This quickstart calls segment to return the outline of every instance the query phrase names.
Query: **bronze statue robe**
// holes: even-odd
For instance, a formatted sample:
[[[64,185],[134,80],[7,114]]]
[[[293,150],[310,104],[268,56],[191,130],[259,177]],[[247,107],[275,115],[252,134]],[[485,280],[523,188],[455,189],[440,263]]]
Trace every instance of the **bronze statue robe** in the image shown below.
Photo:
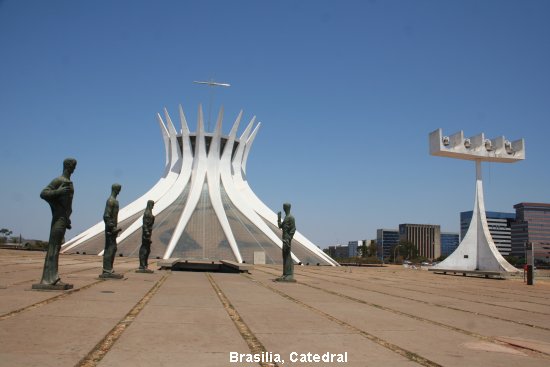
[[[144,270],[148,268],[148,258],[150,254],[151,250],[151,238],[155,217],[152,212],[152,210],[154,203],[152,200],[149,200],[143,216],[142,235],[142,243],[139,251],[140,269]]]
[[[294,265],[291,254],[291,242],[294,235],[296,231],[295,221],[294,217],[290,213],[290,204],[284,204],[283,206],[285,213],[285,218],[281,223],[280,218],[280,212],[279,214],[278,223],[278,227],[282,229],[282,236],[283,246],[282,250],[283,262],[283,274],[282,278],[285,280],[293,280],[293,273]]]
[[[105,247],[103,257],[103,273],[114,273],[113,267],[117,249],[117,237],[120,231],[117,227],[118,225],[118,221],[119,203],[116,197],[120,191],[120,185],[113,185],[113,186],[111,195],[106,203],[103,219],[105,224]]]
[[[41,284],[50,285],[54,285],[60,282],[60,278],[58,274],[58,264],[59,254],[66,230],[71,228],[70,216],[72,212],[72,202],[74,194],[74,189],[72,181],[64,175],[56,178],[45,188],[41,192],[40,197],[49,203],[52,213],[52,219],[48,247],[45,259]],[[76,160],[73,165],[76,166]],[[72,173],[73,167],[70,173]]]

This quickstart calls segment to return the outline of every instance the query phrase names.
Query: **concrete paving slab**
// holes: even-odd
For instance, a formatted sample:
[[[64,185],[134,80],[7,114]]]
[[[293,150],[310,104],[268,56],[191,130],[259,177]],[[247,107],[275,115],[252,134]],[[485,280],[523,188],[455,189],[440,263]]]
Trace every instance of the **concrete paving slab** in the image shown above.
[[[213,305],[205,308],[200,306],[194,307],[183,307],[150,305],[144,309],[140,315],[140,321],[147,322],[166,323],[170,324],[201,323],[206,326],[217,325],[226,325],[228,320],[227,317],[227,313],[222,309]],[[159,327],[165,327],[160,325],[159,325]]]
[[[550,355],[550,343],[545,341],[522,338],[515,336],[517,337],[498,337],[497,339],[511,345],[517,346],[531,350],[541,351]]]
[[[131,353],[141,350],[154,353],[169,353],[198,352],[229,352],[228,345],[243,346],[243,341],[237,331],[231,323],[227,323],[224,327],[205,327],[199,323],[175,324],[147,323],[136,319],[126,331],[109,353],[122,352],[122,351]],[[151,343],[158,340],[162,340],[162,343]]]
[[[327,300],[333,298],[332,302],[318,303],[319,296],[309,297],[311,290],[302,290],[303,287],[289,288],[284,292],[307,304],[313,304],[317,301],[316,306],[323,311],[337,318],[354,325],[363,330],[368,331],[381,338],[445,366],[463,365],[474,366],[497,365],[520,365],[525,362],[526,357],[514,355],[510,353],[501,353],[489,351],[483,354],[470,352],[470,349],[463,347],[472,343],[477,343],[479,339],[404,316],[342,299],[337,303],[338,297],[325,292]],[[263,277],[262,282],[269,282],[268,275],[255,275],[255,278]],[[341,285],[339,291],[349,293]],[[549,361],[541,361],[539,365],[543,365]],[[389,304],[396,302],[391,298]],[[459,354],[460,360],[454,357]],[[438,344],[438,348],[432,347]],[[323,293],[320,289],[316,291]]]
[[[246,300],[232,297],[234,288],[238,288],[261,298],[271,297],[274,293],[257,285],[243,277],[231,279],[215,275],[214,278],[236,308],[245,322],[270,352],[281,354],[290,364],[290,353],[295,352],[300,354],[315,353],[323,354],[328,352],[337,354],[346,352],[350,354],[349,362],[364,362],[370,357],[383,359],[387,362],[409,364],[407,359],[384,348],[368,340],[352,330],[330,321],[278,295],[270,305],[264,305],[261,310],[253,305],[249,305]],[[293,362],[291,366],[307,365],[307,363],[298,363]],[[284,285],[279,286],[284,289],[289,288]],[[279,315],[271,318],[267,315]]]
[[[212,306],[219,307],[219,301],[216,295],[213,291],[204,273],[200,272],[172,272],[170,277],[159,291],[158,296],[153,298],[150,302],[151,305],[160,306],[183,307],[200,307],[207,308]]]
[[[152,352],[147,350],[133,353],[122,353],[115,351],[110,353],[99,363],[98,367],[119,367],[123,366],[142,367],[149,367],[153,366],[164,367],[189,366],[212,367],[221,367],[235,365],[229,363],[229,352],[207,352],[179,351],[178,350],[167,353]],[[244,365],[239,364],[239,367],[246,367]],[[257,366],[257,364],[251,364],[250,366]],[[243,348],[242,353],[247,352]]]
[[[494,337],[516,335],[516,336],[550,341],[550,333],[546,330],[542,330],[531,327],[493,319],[478,314],[483,312],[487,315],[498,317],[516,322],[520,321],[539,326],[545,326],[549,316],[502,308],[481,304],[476,310],[474,302],[450,302],[444,305],[454,308],[461,308],[472,312],[463,312],[439,307],[424,303],[437,302],[437,298],[430,295],[419,296],[415,297],[422,302],[420,303],[403,298],[411,295],[388,295],[371,292],[374,287],[362,285],[363,289],[357,289],[357,283],[353,283],[348,286],[342,283],[337,284],[325,283],[323,288],[337,293],[346,290],[344,294],[376,304],[382,304],[391,303],[391,308],[403,312],[412,314],[416,316],[439,322],[480,334]],[[303,281],[308,284],[315,284],[308,279]],[[523,318],[516,316],[523,313]]]
[[[26,307],[35,303],[40,302],[52,297],[53,293],[47,292],[31,292],[28,285],[22,285],[20,286],[13,286],[8,288],[0,289],[0,315],[6,314],[12,311]]]
[[[83,356],[81,352],[91,349],[113,326],[113,322],[109,319],[76,317],[33,315],[28,314],[23,317],[15,317],[1,322],[0,335],[0,354],[5,353],[11,354],[20,353],[22,361],[28,352],[65,355],[73,355],[72,366]],[[25,366],[30,364],[23,363],[19,365]]]
[[[102,361],[100,366],[119,366],[123,363],[134,363],[139,366],[157,365],[166,366],[220,366],[229,365],[229,352],[249,353],[250,350],[224,309],[204,273],[171,273],[165,282],[166,288],[162,287],[125,332]],[[197,293],[200,302],[190,302],[196,294],[187,291],[197,288],[197,283],[202,285]],[[179,297],[174,298],[174,290]],[[206,309],[203,302],[208,302]]]
[[[79,358],[78,354],[62,354],[43,352],[45,351],[35,352],[31,350],[28,350],[24,352],[17,351],[11,352],[0,351],[0,365],[8,367],[34,366],[47,367],[73,366],[78,362]]]
[[[524,310],[529,312],[534,311],[534,312],[549,313],[550,315],[550,309],[548,305],[537,304],[521,301],[501,301],[493,299],[490,301],[495,304],[500,305],[507,307],[511,307]]]
[[[326,364],[330,366],[342,365],[347,367],[352,366],[418,366],[418,364],[407,359],[393,352],[367,340],[356,333],[336,335],[330,334],[313,336],[306,334],[297,334],[290,332],[288,333],[267,333],[269,334],[258,333],[257,336],[263,341],[270,351],[278,352],[286,360],[284,365],[297,366],[308,366],[317,365],[317,363],[299,363],[300,355],[309,353],[322,355],[326,353],[339,354],[346,352],[348,353],[348,362],[340,364]],[[298,353],[292,356],[296,362],[291,361],[291,353]],[[325,362],[318,365],[324,366]]]

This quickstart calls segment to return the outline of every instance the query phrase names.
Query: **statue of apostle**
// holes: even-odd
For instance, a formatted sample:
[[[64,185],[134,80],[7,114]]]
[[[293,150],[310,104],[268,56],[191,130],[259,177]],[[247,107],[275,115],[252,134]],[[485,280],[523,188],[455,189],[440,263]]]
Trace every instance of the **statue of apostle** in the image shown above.
[[[58,263],[60,250],[66,230],[71,228],[70,216],[72,213],[72,203],[74,192],[73,184],[70,178],[76,167],[77,161],[72,158],[66,158],[63,163],[63,171],[62,175],[56,178],[45,188],[41,192],[40,197],[50,205],[52,217],[48,247],[45,259],[42,278],[40,284],[33,284],[32,289],[45,289],[64,290],[73,288],[73,284],[68,284],[61,282],[58,272]]]
[[[142,234],[142,242],[139,253],[139,258],[140,264],[139,269],[135,272],[144,273],[153,273],[153,271],[148,268],[148,258],[150,254],[151,250],[151,238],[155,217],[152,212],[154,205],[154,200],[149,200],[145,209],[143,217]]]
[[[291,242],[294,235],[296,231],[295,219],[290,213],[291,203],[283,203],[283,209],[285,213],[285,218],[281,223],[281,212],[278,212],[278,227],[282,229],[282,236],[283,246],[282,250],[283,262],[283,275],[275,280],[280,281],[295,282],[294,277],[294,264],[292,259],[291,250]]]
[[[117,247],[117,237],[121,231],[118,227],[118,220],[119,204],[117,197],[121,190],[121,185],[116,183],[112,185],[111,194],[106,203],[103,219],[105,224],[105,247],[103,257],[103,270],[100,278],[109,279],[107,278],[122,279],[124,275],[115,273],[113,268]]]

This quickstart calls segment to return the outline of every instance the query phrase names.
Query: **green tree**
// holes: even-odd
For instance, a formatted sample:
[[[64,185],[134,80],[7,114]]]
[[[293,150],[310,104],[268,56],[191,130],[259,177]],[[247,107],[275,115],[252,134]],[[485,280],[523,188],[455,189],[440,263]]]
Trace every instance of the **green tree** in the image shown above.
[[[400,255],[398,251],[400,250],[400,245],[398,244],[396,244],[391,248],[390,253],[389,261],[395,263],[397,258],[401,256]]]
[[[526,261],[522,258],[510,255],[508,256],[504,256],[505,259],[512,265],[517,267],[521,267],[525,262]]]
[[[416,246],[411,242],[407,240],[401,240],[393,247],[390,255],[394,262],[400,258],[410,260],[418,258],[418,250]]]
[[[13,232],[10,230],[5,228],[1,228],[3,229],[0,229],[0,242],[7,242],[7,241],[9,237]]]
[[[368,251],[367,240],[363,240],[362,242],[361,249],[361,256],[362,258],[366,258],[370,255],[368,255]]]
[[[368,252],[368,257],[375,257],[377,254],[377,245],[375,240],[371,240],[369,245],[368,247],[367,254]]]

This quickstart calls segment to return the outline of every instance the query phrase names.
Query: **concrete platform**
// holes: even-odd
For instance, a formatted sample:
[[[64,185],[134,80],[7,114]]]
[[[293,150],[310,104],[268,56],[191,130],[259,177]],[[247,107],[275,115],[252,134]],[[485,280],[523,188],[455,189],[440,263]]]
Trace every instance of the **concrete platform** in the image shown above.
[[[280,267],[256,265],[252,273],[186,272],[159,270],[152,274],[135,273],[139,260],[132,258],[115,259],[115,270],[126,275],[124,280],[108,282],[96,279],[101,267],[101,257],[85,255],[61,255],[60,260],[61,279],[74,285],[74,289],[55,292],[32,292],[30,287],[40,279],[44,254],[0,249],[0,366],[223,366],[232,367],[255,366],[259,363],[231,363],[230,354],[270,353],[279,354],[285,363],[278,366],[433,366],[548,366],[550,362],[550,280],[540,277],[533,286],[526,286],[520,278],[500,280],[471,277],[435,277],[427,271],[407,269],[399,266],[339,268],[308,266],[295,266],[295,284],[272,282],[281,272]],[[308,355],[347,354],[348,361],[344,363],[300,362],[300,355]]]
[[[238,272],[247,272],[251,271],[254,267],[254,266],[250,264],[240,263],[235,262],[235,261],[222,260],[220,261],[224,266],[224,267],[232,269]]]
[[[479,276],[487,278],[493,277],[498,278],[502,278],[506,277],[507,273],[505,272],[488,271],[474,270],[467,270],[445,269],[438,269],[430,268],[429,271],[437,274],[441,274],[445,275],[450,274],[457,275],[457,274],[465,276],[469,275],[472,276]]]
[[[253,265],[249,264],[238,263],[234,261],[226,260],[214,261],[186,260],[179,258],[170,258],[157,261],[157,266],[163,270],[186,271],[199,271],[222,272],[248,272],[253,269]]]

